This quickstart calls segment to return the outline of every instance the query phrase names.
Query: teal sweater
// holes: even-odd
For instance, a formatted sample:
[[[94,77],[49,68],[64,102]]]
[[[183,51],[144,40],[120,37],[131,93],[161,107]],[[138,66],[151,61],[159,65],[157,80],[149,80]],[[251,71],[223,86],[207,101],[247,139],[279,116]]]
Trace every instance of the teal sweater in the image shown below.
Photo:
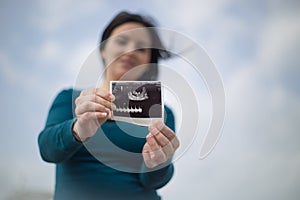
[[[59,93],[52,105],[49,112],[45,127],[39,135],[38,141],[41,157],[47,162],[56,163],[56,180],[54,200],[82,199],[86,200],[90,199],[121,200],[156,200],[161,199],[157,193],[156,190],[167,184],[173,175],[174,170],[173,166],[170,162],[151,171],[144,165],[141,151],[146,141],[145,137],[148,133],[147,127],[143,127],[123,122],[117,122],[109,120],[100,127],[94,137],[83,143],[77,142],[73,136],[72,131],[72,126],[75,120],[74,113],[74,99],[78,96],[80,92],[76,90],[70,89]],[[174,117],[170,109],[165,106],[165,122],[170,128],[174,130]]]

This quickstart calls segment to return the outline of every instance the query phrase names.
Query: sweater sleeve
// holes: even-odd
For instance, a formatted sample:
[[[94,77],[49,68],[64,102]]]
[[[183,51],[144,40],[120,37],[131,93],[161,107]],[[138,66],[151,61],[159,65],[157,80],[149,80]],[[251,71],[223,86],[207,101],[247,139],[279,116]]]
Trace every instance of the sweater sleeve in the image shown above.
[[[38,137],[38,143],[41,156],[44,161],[55,163],[59,163],[64,161],[71,157],[83,144],[77,141],[76,141],[72,133],[72,129],[74,121],[77,120],[73,117],[72,106],[72,99],[73,89],[64,90],[58,94],[53,103],[49,111],[48,116],[45,127],[40,133]]]
[[[158,189],[166,185],[171,179],[174,173],[174,167],[170,158],[166,163],[162,164],[165,166],[162,168],[158,166],[159,167],[155,167],[159,169],[150,169],[144,164],[143,163],[140,175],[140,181],[142,185],[146,188],[153,189],[151,188]],[[166,122],[165,120],[166,125],[172,129],[174,132],[175,130],[175,123],[174,116],[171,110],[167,107],[165,107],[165,114]]]

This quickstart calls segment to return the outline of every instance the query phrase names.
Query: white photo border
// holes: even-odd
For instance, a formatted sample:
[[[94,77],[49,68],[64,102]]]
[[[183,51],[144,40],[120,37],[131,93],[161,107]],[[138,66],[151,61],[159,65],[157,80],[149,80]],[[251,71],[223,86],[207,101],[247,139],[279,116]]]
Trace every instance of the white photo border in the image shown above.
[[[161,95],[160,93],[161,99],[161,117],[156,117],[142,118],[126,116],[118,116],[114,114],[114,111],[112,111],[112,120],[119,121],[127,122],[130,123],[142,126],[148,126],[155,122],[156,121],[163,121],[164,123],[164,98],[163,85],[162,81],[158,81],[160,80],[156,81],[110,81],[110,93],[114,94],[113,93],[112,88],[113,83],[132,83],[132,84],[136,83],[140,83],[141,85],[146,84],[158,84],[160,85],[160,89]]]

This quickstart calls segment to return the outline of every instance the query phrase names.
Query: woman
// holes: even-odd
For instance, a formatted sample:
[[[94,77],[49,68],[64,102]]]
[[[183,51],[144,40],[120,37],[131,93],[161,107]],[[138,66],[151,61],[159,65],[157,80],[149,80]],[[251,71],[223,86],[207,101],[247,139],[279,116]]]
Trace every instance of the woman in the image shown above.
[[[55,99],[50,109],[45,127],[41,132],[38,139],[41,156],[47,162],[56,163],[56,181],[54,199],[58,200],[77,199],[140,199],[155,200],[160,198],[156,191],[168,183],[173,174],[174,168],[170,161],[179,145],[179,141],[174,133],[174,117],[170,109],[165,106],[166,122],[156,121],[148,127],[141,127],[127,123],[121,124],[131,133],[138,133],[140,137],[134,137],[125,131],[115,121],[111,120],[111,113],[115,106],[113,102],[115,98],[109,91],[109,83],[113,80],[155,80],[158,74],[157,65],[159,59],[168,56],[167,52],[163,50],[160,40],[154,29],[145,29],[145,27],[155,27],[150,21],[139,15],[122,12],[112,20],[103,33],[100,48],[101,56],[106,67],[105,78],[100,87],[79,91],[71,89],[62,91]],[[141,156],[127,156],[132,154]],[[150,48],[152,45],[159,48]],[[120,151],[129,153],[121,154]]]

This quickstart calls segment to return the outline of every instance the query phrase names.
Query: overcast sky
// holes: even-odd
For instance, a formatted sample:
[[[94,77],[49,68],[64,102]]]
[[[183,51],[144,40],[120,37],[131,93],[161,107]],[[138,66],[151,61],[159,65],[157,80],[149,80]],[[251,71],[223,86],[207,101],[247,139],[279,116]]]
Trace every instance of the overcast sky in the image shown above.
[[[300,55],[300,2],[296,0],[214,0],[210,1],[198,0],[183,1],[179,0],[165,1],[160,0],[144,1],[137,0],[125,1],[96,0],[78,1],[31,1],[1,0],[0,5],[0,23],[1,27],[0,50],[0,61],[1,113],[0,120],[2,133],[0,149],[1,162],[0,167],[0,199],[4,199],[15,191],[22,190],[52,192],[54,187],[54,165],[43,162],[38,154],[37,137],[44,125],[49,108],[55,96],[61,89],[72,87],[83,62],[98,44],[100,33],[111,18],[120,10],[135,11],[153,16],[158,22],[160,26],[180,32],[191,38],[203,47],[218,69],[223,79],[226,96],[226,116],[222,136],[212,153],[202,161],[198,159],[203,137],[199,136],[188,150],[175,163],[175,174],[171,182],[159,192],[166,200],[181,199],[229,200],[236,199],[251,200],[255,199],[286,200],[297,200],[300,195],[300,136],[299,132],[300,106]],[[192,87],[198,87],[195,81]]]

